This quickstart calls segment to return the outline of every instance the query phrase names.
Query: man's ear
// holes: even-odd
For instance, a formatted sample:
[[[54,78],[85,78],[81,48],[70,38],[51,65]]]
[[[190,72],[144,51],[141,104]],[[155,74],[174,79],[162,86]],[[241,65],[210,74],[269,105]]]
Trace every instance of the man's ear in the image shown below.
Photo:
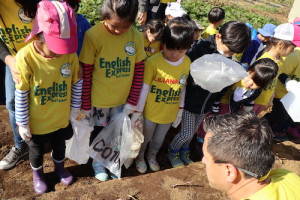
[[[236,182],[240,177],[239,178],[239,173],[237,168],[234,165],[230,164],[225,164],[226,176],[226,181],[232,183]]]

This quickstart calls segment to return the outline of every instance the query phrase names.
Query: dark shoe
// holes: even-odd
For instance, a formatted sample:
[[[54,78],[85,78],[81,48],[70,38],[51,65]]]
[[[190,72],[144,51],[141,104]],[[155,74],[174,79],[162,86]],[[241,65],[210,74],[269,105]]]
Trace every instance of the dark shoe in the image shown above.
[[[285,132],[276,132],[274,133],[273,133],[272,137],[274,141],[279,142],[288,141],[289,139],[286,134]]]
[[[34,189],[37,194],[41,194],[47,192],[47,187],[44,176],[43,168],[42,167],[39,169],[33,169],[32,167],[33,173],[33,181]]]
[[[73,177],[64,167],[64,161],[57,161],[53,160],[55,167],[55,172],[59,177],[61,182],[65,185],[70,185],[73,181]]]
[[[28,155],[29,150],[27,145],[24,145],[24,147],[17,149],[16,147],[12,147],[9,152],[0,162],[0,168],[1,170],[5,170],[9,169],[13,167],[17,164],[17,162],[24,158],[24,157]]]
[[[184,164],[180,157],[180,150],[173,150],[170,146],[169,144],[168,149],[168,158],[171,163],[171,164],[173,168],[178,167],[184,166]]]

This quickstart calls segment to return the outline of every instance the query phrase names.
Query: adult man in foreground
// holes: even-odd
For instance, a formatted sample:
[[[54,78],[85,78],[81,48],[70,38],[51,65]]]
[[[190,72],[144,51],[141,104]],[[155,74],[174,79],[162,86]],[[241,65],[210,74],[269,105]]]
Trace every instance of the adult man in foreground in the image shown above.
[[[300,199],[300,195],[299,188],[300,180],[299,176],[285,169],[271,169],[275,161],[275,157],[272,151],[272,132],[268,125],[266,120],[260,119],[253,113],[241,112],[242,113],[228,114],[217,116],[211,116],[205,119],[204,125],[204,129],[206,133],[203,149],[204,156],[202,161],[206,166],[207,175],[210,186],[227,193],[232,200],[244,199],[251,200],[266,199],[271,200],[284,199],[293,200]]]

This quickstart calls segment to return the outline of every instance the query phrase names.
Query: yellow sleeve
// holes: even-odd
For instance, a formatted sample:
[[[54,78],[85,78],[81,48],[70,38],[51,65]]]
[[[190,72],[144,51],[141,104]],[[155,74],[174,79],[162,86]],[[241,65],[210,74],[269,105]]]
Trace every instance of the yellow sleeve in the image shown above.
[[[143,82],[148,85],[151,85],[152,81],[156,74],[156,71],[154,66],[152,62],[147,60],[145,63],[144,74]]]
[[[30,68],[30,64],[28,63],[30,58],[30,55],[27,55],[25,51],[21,49],[17,54],[16,57],[16,62],[15,66],[16,68],[20,73],[19,78],[20,76],[21,81],[17,84],[15,85],[16,89],[18,89],[24,91],[30,90],[30,79],[32,74],[32,70]]]
[[[73,57],[72,61],[73,60],[72,64],[73,68],[72,79],[72,84],[76,84],[78,80],[79,64],[79,62],[78,57],[76,53],[75,53],[72,55]]]
[[[142,61],[146,59],[147,57],[147,56],[144,49],[144,41],[142,37],[142,34],[139,32],[135,30],[137,32],[136,37],[138,37],[137,42],[136,54],[136,58],[135,62],[137,63]]]
[[[284,60],[282,69],[281,73],[284,73],[288,75],[288,76],[293,75],[293,73],[295,70],[298,64],[298,59],[297,54],[291,54]]]
[[[94,27],[85,32],[85,34],[81,51],[79,56],[79,60],[80,62],[85,64],[94,65],[95,61],[95,58],[97,54],[97,52],[100,52],[101,48],[99,45],[99,42],[94,40],[97,40],[98,34],[97,36],[94,34],[93,33],[97,30],[96,27]]]

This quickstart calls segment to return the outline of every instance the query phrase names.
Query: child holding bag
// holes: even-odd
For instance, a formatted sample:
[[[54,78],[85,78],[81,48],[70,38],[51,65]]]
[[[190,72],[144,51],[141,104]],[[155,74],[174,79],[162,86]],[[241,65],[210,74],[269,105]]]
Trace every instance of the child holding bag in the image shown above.
[[[254,102],[253,110],[258,114],[269,104],[272,102],[272,97],[274,96],[275,88],[277,84],[278,77],[282,70],[283,64],[283,57],[287,56],[294,51],[295,47],[300,45],[299,43],[300,39],[300,27],[294,24],[286,23],[280,25],[275,28],[274,33],[274,37],[270,39],[269,45],[267,46],[265,51],[259,59],[264,58],[269,58],[275,61],[279,68],[276,78],[264,88],[262,92]]]
[[[136,160],[136,168],[141,173],[145,173],[147,170],[147,166],[144,157],[144,153],[149,142],[150,142],[147,158],[151,170],[158,171],[160,167],[156,160],[156,156],[164,140],[166,134],[173,123],[174,128],[178,126],[181,120],[184,102],[186,80],[189,74],[190,60],[184,53],[192,46],[194,33],[192,23],[184,18],[178,18],[171,20],[165,28],[162,38],[163,50],[149,58],[145,63],[144,83],[137,109],[132,118],[133,123],[138,122],[143,112],[144,120],[144,142],[141,147],[139,154]]]
[[[16,119],[19,133],[29,146],[29,158],[33,173],[33,181],[35,192],[39,194],[43,193],[47,191],[47,185],[45,181],[43,170],[43,156],[46,143],[50,143],[52,150],[51,155],[55,165],[55,172],[59,177],[61,182],[66,185],[72,184],[73,176],[64,169],[65,149],[65,141],[71,138],[73,134],[72,126],[69,122],[70,106],[72,107],[71,112],[78,112],[80,107],[81,97],[81,88],[82,80],[78,80],[79,61],[76,54],[77,48],[76,19],[73,10],[65,2],[53,1],[41,1],[38,5],[37,13],[35,19],[32,31],[25,40],[28,41],[36,36],[38,40],[35,40],[19,51],[16,57],[16,67],[20,72],[20,83],[16,84],[16,90],[15,94],[16,102]]]
[[[132,26],[136,18],[138,10],[138,4],[136,0],[129,1],[125,0],[105,0],[102,7],[102,21],[86,31],[82,48],[79,59],[83,66],[83,85],[82,104],[81,109],[86,116],[90,118],[92,107],[94,108],[94,116],[96,125],[94,130],[98,130],[102,126],[106,126],[109,118],[112,119],[119,113],[123,111],[130,115],[135,111],[137,102],[138,102],[142,86],[144,66],[144,60],[146,56],[144,49],[144,43],[141,33]],[[92,164],[96,178],[101,181],[106,181],[109,177],[108,172],[100,161],[94,160]],[[112,178],[115,175],[111,174]]]

